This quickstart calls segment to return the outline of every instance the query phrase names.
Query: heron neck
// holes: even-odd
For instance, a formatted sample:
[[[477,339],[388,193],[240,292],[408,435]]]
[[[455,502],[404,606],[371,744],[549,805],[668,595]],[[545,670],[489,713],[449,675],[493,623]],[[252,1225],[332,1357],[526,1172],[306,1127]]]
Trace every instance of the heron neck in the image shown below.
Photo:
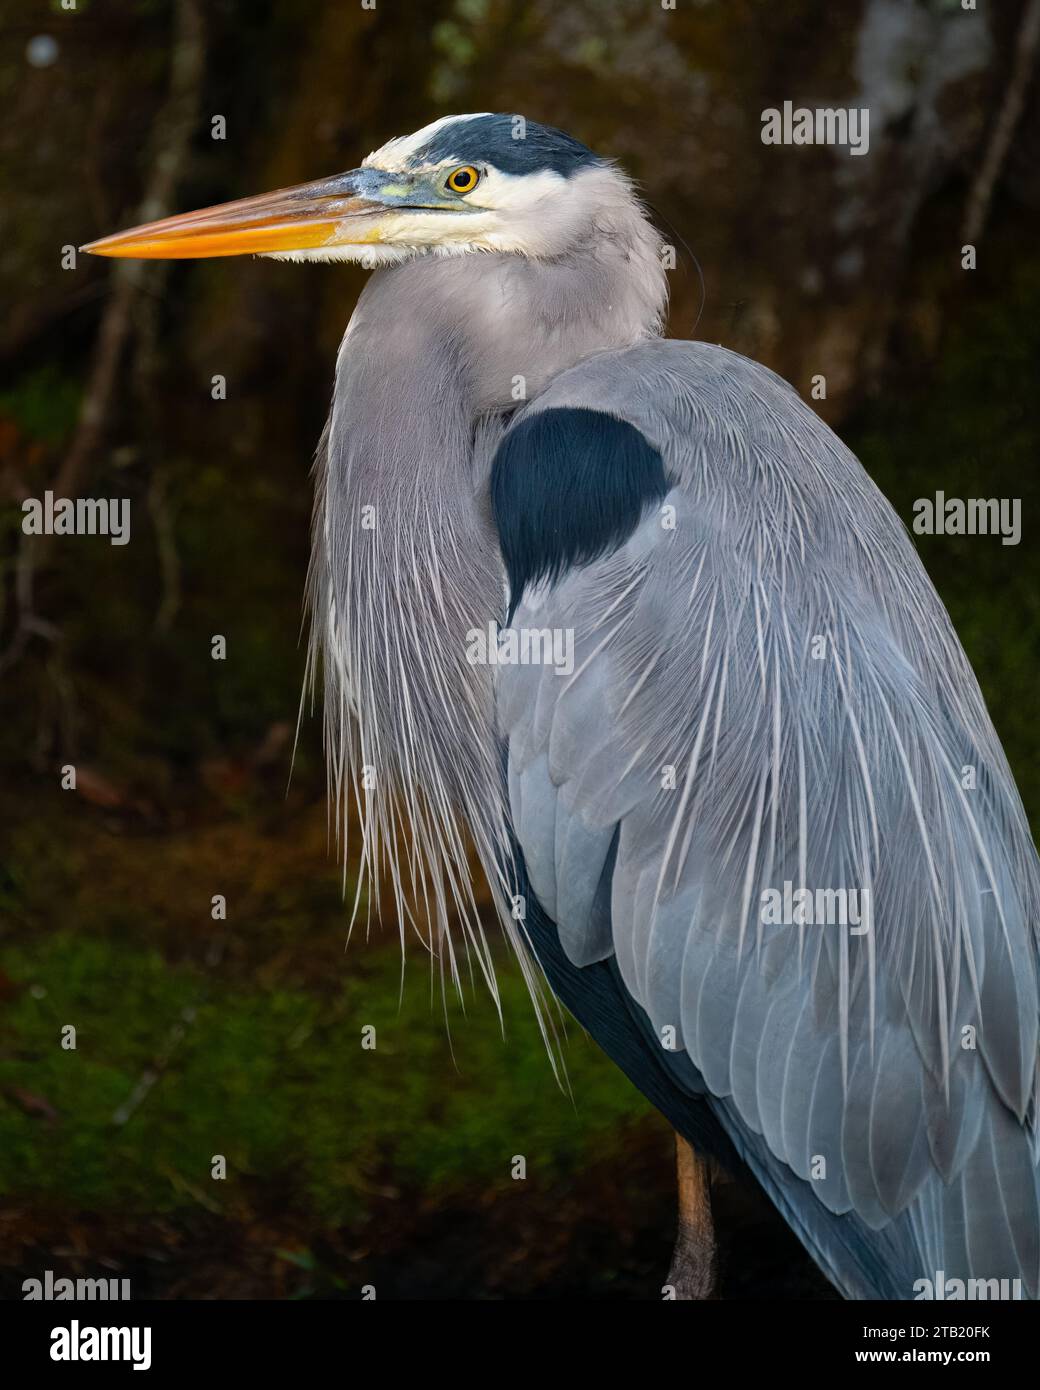
[[[471,836],[489,877],[501,872],[508,855],[500,756],[495,737],[493,667],[468,661],[472,634],[504,619],[504,570],[487,503],[487,471],[508,413],[590,352],[638,341],[656,331],[662,291],[651,268],[633,281],[631,247],[612,243],[609,253],[593,246],[563,262],[531,263],[514,256],[470,255],[452,260],[423,259],[373,276],[357,306],[338,356],[333,408],[318,462],[314,554],[309,584],[312,618],[311,673],[321,654],[325,681],[326,742],[337,805],[356,796],[362,806],[367,863],[389,862],[400,916],[405,912],[398,856],[402,805],[415,868],[439,896],[434,914],[440,931],[448,930],[443,894],[470,895],[465,839]]]

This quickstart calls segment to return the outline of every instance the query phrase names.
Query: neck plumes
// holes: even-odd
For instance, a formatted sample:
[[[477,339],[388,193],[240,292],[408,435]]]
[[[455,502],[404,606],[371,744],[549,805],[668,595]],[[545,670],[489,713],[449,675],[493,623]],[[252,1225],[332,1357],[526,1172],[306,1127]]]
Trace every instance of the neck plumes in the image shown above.
[[[381,879],[390,885],[404,945],[406,923],[413,924],[445,976],[462,979],[450,927],[459,922],[467,948],[497,1000],[494,969],[472,893],[467,847],[471,841],[505,911],[501,917],[535,993],[538,981],[508,907],[510,854],[501,756],[494,734],[493,668],[467,662],[467,635],[505,617],[505,578],[487,502],[488,466],[509,414],[589,352],[626,345],[657,332],[664,288],[655,235],[634,204],[631,227],[547,262],[498,253],[420,258],[372,277],[358,305],[339,352],[333,408],[319,451],[309,598],[313,626],[308,670],[313,683],[320,652],[324,675],[326,748],[338,836],[354,801],[361,825],[359,896],[366,881],[377,913]]]

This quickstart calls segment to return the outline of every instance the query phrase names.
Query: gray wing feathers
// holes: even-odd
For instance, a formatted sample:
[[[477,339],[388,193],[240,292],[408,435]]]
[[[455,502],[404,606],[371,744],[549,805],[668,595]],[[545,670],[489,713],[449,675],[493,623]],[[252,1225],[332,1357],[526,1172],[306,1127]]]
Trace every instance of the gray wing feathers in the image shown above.
[[[1021,1276],[1034,1297],[1039,1279],[1036,1126],[1040,872],[1017,793],[970,668],[906,534],[854,458],[781,381],[753,363],[701,345],[662,343],[598,357],[565,374],[530,409],[577,404],[608,409],[641,428],[666,461],[674,526],[652,513],[616,552],[525,598],[513,624],[574,629],[575,671],[566,678],[547,668],[502,667],[498,677],[498,720],[509,751],[509,797],[533,885],[577,965],[614,954],[624,983],[659,1035],[669,1028],[772,1191],[789,1182],[785,1211],[820,1246],[833,1239],[815,1209],[855,1223],[861,1271],[864,1239],[914,1265],[907,1279],[960,1269],[980,1277]],[[869,890],[870,929],[763,921],[764,895],[786,884],[813,890]]]

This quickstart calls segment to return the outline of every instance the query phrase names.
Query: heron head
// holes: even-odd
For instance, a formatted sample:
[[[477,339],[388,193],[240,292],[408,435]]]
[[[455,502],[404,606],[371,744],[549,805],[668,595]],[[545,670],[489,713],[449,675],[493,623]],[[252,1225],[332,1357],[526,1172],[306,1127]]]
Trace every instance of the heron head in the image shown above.
[[[325,179],[164,219],[92,242],[82,249],[105,256],[156,259],[198,258],[251,253],[281,259],[315,261],[346,260],[376,267],[427,254],[454,255],[477,251],[509,252],[531,257],[556,256],[581,241],[611,202],[629,202],[632,193],[624,174],[563,132],[508,114],[485,114],[445,117],[411,135],[394,139],[368,156],[357,169]]]

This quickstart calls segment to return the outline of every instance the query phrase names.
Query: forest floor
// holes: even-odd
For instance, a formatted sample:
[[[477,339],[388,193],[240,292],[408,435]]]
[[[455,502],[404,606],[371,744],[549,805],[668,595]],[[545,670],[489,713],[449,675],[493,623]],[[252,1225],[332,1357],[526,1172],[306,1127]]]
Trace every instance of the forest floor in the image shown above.
[[[137,1298],[351,1298],[371,1283],[383,1298],[660,1298],[676,1222],[671,1136],[666,1125],[572,1021],[564,1047],[571,1095],[557,1087],[518,972],[503,954],[498,961],[505,1035],[483,984],[467,989],[465,1013],[449,994],[447,1013],[420,943],[411,944],[403,982],[397,933],[356,934],[345,954],[346,918],[335,854],[327,851],[324,808],[289,798],[274,812],[250,804],[205,826],[142,825],[132,804],[87,807],[64,792],[0,796],[0,816],[19,829],[0,896],[0,1296],[19,1298],[22,1280],[37,1276],[127,1277]],[[739,1180],[716,1189],[724,1297],[833,1297],[764,1198]],[[227,920],[213,921],[209,900],[217,892],[227,899]],[[61,814],[66,826],[58,843],[38,830]],[[526,1178],[513,1177],[515,1156],[526,1161]],[[221,1155],[227,1176],[211,1176]]]

